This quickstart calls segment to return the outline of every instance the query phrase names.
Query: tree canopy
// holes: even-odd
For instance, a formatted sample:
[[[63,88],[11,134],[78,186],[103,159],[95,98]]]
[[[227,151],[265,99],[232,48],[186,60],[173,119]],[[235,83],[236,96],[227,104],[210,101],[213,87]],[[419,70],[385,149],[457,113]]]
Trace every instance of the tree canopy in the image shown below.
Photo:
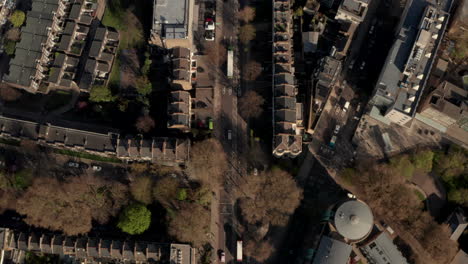
[[[223,173],[227,170],[228,165],[227,161],[227,157],[221,144],[218,140],[212,138],[199,142],[195,143],[191,149],[190,153],[190,157],[189,170],[194,178],[206,184],[215,185],[221,183]]]
[[[110,102],[114,100],[115,98],[112,94],[112,93],[108,87],[100,85],[101,86],[94,86],[91,88],[89,100],[93,102]]]
[[[242,44],[247,45],[250,41],[254,39],[256,35],[256,31],[255,27],[251,24],[248,24],[241,26],[239,32],[239,38]]]
[[[252,22],[255,18],[256,12],[255,8],[249,6],[245,6],[244,8],[240,10],[238,15],[239,19],[246,23]]]
[[[209,218],[210,214],[208,210],[202,206],[195,203],[180,202],[178,206],[178,210],[173,213],[173,215],[169,215],[169,219],[168,230],[169,234],[175,238],[179,241],[184,242],[191,243],[193,246],[198,247],[202,245],[206,242],[208,238],[206,234],[209,230],[209,226],[208,225],[210,221]]]
[[[26,17],[24,12],[20,10],[16,10],[10,15],[9,19],[11,23],[12,23],[14,27],[21,27],[23,24],[25,20],[25,16]]]
[[[136,129],[140,132],[145,133],[147,133],[152,130],[155,126],[155,122],[153,118],[148,115],[143,115],[138,118],[135,124]]]
[[[140,234],[147,230],[151,223],[151,212],[147,209],[145,205],[137,203],[135,203],[128,206],[120,213],[119,220],[117,226],[123,231],[129,234],[134,235]]]
[[[143,204],[151,204],[153,200],[152,194],[153,182],[153,181],[150,176],[138,176],[134,181],[130,183],[130,191],[134,199],[139,202]]]
[[[32,225],[53,230],[62,231],[69,235],[76,235],[89,232],[92,226],[92,219],[100,223],[106,223],[111,216],[115,216],[118,212],[120,208],[127,200],[127,189],[125,185],[114,181],[107,181],[102,178],[89,175],[73,176],[63,182],[51,177],[41,177],[35,178],[32,184],[17,201],[17,211],[21,214],[26,215],[25,223]]]
[[[288,173],[279,169],[273,169],[273,170],[260,173],[249,175],[243,183],[239,187],[239,205],[243,217],[249,224],[269,224],[281,226],[285,224],[290,216],[299,205],[302,198],[302,191],[297,185],[292,176]]]
[[[248,90],[239,100],[239,104],[238,108],[241,116],[246,119],[255,118],[256,118],[260,117],[263,112],[263,105],[265,101],[263,97],[261,96],[256,92],[252,90]]]

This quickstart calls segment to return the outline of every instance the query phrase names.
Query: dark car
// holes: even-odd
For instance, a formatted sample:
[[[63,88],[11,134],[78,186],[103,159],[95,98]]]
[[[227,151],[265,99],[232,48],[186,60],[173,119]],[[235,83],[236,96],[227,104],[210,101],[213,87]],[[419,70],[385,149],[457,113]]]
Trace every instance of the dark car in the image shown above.
[[[85,163],[81,163],[79,164],[80,168],[85,170],[89,168],[89,165]]]

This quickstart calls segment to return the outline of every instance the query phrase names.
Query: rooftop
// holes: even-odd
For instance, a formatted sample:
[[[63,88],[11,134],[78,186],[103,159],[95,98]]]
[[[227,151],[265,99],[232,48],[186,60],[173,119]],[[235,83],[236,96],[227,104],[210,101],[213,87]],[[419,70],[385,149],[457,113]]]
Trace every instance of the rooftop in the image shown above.
[[[370,208],[364,203],[358,200],[350,200],[341,204],[337,209],[335,213],[334,220],[334,224],[337,230],[337,232],[345,238],[351,240],[359,240],[365,238],[369,234],[372,229],[373,225],[373,216]]]
[[[371,263],[380,264],[395,263],[402,264],[406,264],[408,263],[396,246],[390,238],[385,232],[383,232],[373,240],[365,245],[361,247],[361,249],[366,257]]]
[[[383,107],[400,111],[406,115],[413,116],[417,107],[420,95],[422,94],[426,81],[432,67],[434,57],[443,34],[448,20],[447,8],[446,4],[452,0],[444,0],[440,8],[431,5],[430,1],[422,0],[413,0],[409,6],[405,9],[406,14],[396,39],[388,55],[385,63],[378,80],[375,90],[375,94],[372,100],[374,105],[378,107]]]
[[[158,34],[162,37],[167,39],[186,38],[188,34],[188,16],[189,0],[154,0],[153,11],[153,24],[152,31]]]
[[[318,246],[317,252],[314,258],[313,264],[347,264],[352,250],[352,246],[340,241],[334,239],[327,236],[323,236],[320,241],[319,248]]]

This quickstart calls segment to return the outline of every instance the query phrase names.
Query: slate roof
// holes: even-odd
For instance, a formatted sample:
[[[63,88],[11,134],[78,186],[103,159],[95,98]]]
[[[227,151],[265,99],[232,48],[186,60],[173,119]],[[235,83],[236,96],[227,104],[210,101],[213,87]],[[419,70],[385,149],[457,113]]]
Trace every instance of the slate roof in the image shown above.
[[[319,247],[316,254],[314,258],[313,264],[347,264],[352,250],[352,246],[340,241],[334,239],[327,236],[323,236],[320,241]]]

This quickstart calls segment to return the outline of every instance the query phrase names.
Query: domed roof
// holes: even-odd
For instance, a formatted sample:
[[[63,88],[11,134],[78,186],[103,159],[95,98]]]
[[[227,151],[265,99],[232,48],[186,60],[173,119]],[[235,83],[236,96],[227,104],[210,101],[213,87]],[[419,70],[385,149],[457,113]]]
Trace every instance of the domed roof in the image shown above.
[[[336,228],[339,234],[346,238],[350,240],[359,240],[363,238],[369,234],[372,229],[373,225],[373,216],[371,211],[369,207],[364,203],[357,200],[351,200],[346,202],[345,202],[338,207],[335,213],[334,222]]]

